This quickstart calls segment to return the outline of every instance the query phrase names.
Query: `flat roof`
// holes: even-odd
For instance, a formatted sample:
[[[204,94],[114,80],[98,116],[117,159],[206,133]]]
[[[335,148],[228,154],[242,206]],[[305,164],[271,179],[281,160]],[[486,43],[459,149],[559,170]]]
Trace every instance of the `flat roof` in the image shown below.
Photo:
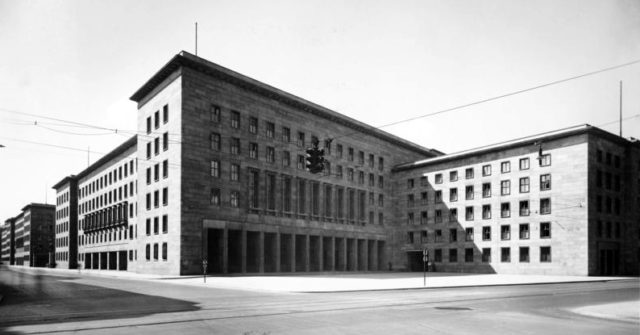
[[[65,177],[53,186],[52,187],[52,188],[57,190],[60,187],[67,183],[68,183],[73,180],[77,180],[76,176],[74,175],[70,175]]]
[[[426,148],[361,122],[344,115],[261,82],[184,51],[176,55],[157,72],[129,98],[133,101],[139,103],[167,78],[173,73],[182,67],[187,67],[203,73],[209,74],[228,82],[241,85],[242,87],[257,93],[279,101],[297,109],[324,118],[360,132],[376,137],[412,151],[429,156],[442,155],[441,151]]]
[[[36,207],[48,209],[54,209],[55,211],[55,205],[51,204],[33,203],[29,203],[31,204],[28,204],[22,208],[22,211],[26,211],[28,209],[32,207]]]
[[[638,145],[640,143],[635,140],[631,141],[588,124],[584,124],[576,126],[569,127],[538,134],[528,136],[507,141],[444,155],[395,166],[392,171],[398,171],[407,170],[470,157],[517,147],[532,145],[538,142],[542,142],[544,148],[544,142],[551,140],[585,133],[589,132],[602,137],[607,137],[611,140],[616,141],[621,141],[625,143]]]
[[[105,155],[75,176],[76,179],[79,180],[83,178],[92,172],[96,170],[102,165],[133,147],[137,145],[137,135],[133,136],[126,141]]]

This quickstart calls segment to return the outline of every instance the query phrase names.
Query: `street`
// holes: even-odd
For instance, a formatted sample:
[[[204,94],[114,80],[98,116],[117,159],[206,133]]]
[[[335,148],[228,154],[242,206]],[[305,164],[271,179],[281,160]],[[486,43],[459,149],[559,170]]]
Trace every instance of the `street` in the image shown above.
[[[514,333],[523,334],[638,334],[640,327],[637,321],[604,319],[574,313],[575,308],[617,302],[637,302],[640,296],[637,278],[623,281],[582,283],[499,286],[327,293],[274,293],[219,289],[175,284],[170,280],[134,280],[72,275],[66,276],[32,275],[1,268],[0,273],[0,293],[5,297],[0,304],[0,334],[74,333],[99,334],[129,333],[142,334],[301,334],[478,334]]]

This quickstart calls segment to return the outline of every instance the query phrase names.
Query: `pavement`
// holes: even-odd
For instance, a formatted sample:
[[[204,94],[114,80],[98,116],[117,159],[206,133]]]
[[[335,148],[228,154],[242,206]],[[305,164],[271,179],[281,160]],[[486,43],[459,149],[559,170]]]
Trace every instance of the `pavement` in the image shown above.
[[[174,276],[143,274],[124,271],[51,269],[47,268],[26,268],[18,266],[9,266],[11,270],[44,275],[73,276],[77,275],[122,278],[140,280],[160,280],[167,283],[205,287],[251,291],[272,292],[289,292],[293,293],[308,292],[338,292],[392,290],[447,288],[458,287],[492,286],[546,284],[634,280],[640,282],[640,277],[599,277],[577,276],[525,275],[497,274],[475,274],[428,272],[425,280],[422,273],[410,272],[343,273],[252,276],[248,275],[236,276],[207,276],[206,283],[203,276]]]
[[[577,314],[604,319],[616,320],[620,320],[635,323],[640,323],[640,300],[634,301],[619,302],[586,306],[572,309],[571,311]]]

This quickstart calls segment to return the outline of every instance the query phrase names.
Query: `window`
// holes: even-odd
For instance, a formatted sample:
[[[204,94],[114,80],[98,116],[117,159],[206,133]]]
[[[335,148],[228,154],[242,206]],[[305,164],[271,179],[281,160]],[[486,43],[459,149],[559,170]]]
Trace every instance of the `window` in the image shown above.
[[[408,214],[407,212],[407,224],[412,225],[414,224],[414,214],[413,212],[409,212]]]
[[[236,111],[232,111],[231,114],[231,128],[238,129],[240,126],[240,113]]]
[[[220,189],[215,188],[211,188],[210,193],[210,204],[212,205],[219,206],[220,204]]]
[[[491,174],[491,165],[485,165],[483,166],[482,167],[482,172],[483,176],[490,176]]]
[[[451,171],[449,174],[449,180],[452,181],[457,181],[458,179],[458,172],[456,171]]]
[[[457,229],[454,228],[449,230],[449,241],[452,242],[456,242],[457,240]]]
[[[410,207],[414,206],[414,195],[412,194],[408,194],[407,197],[407,205]]]
[[[510,180],[505,180],[501,181],[501,195],[509,195],[510,193]]]
[[[282,165],[285,167],[289,167],[291,163],[290,151],[283,151],[282,160]]]
[[[435,233],[434,242],[442,242],[442,232],[439,228],[438,230],[435,230],[434,233]]]
[[[290,128],[286,127],[282,127],[282,141],[287,143],[290,142],[291,142],[291,133]]]
[[[540,238],[551,238],[551,226],[550,222],[541,222],[540,225]]]
[[[158,259],[158,245],[156,242],[153,246],[154,251],[153,255],[154,253],[154,260],[157,261]]]
[[[146,256],[146,260],[149,261],[150,261],[151,257],[150,252],[151,249],[150,244],[146,244],[145,252]]]
[[[152,128],[151,123],[152,123],[150,115],[148,118],[147,116],[146,123],[146,130],[147,134],[150,134],[152,130],[151,130]]]
[[[231,164],[230,177],[231,181],[238,181],[239,179],[239,165],[237,164]]]
[[[343,148],[342,144],[337,144],[336,146],[337,156],[338,158],[342,158],[343,156]]]
[[[384,188],[384,177],[382,176],[378,176],[378,188]]]
[[[414,188],[414,179],[410,178],[412,179],[407,179],[407,188],[410,189]]]
[[[240,139],[238,138],[232,138],[230,144],[230,150],[231,154],[235,155],[239,155],[240,153]]]
[[[437,190],[436,192],[435,190],[435,194],[434,199],[435,203],[441,203],[442,201],[442,192],[441,190]]]
[[[550,166],[551,164],[551,154],[545,154],[539,157],[539,165],[542,166]]]
[[[168,204],[168,189],[166,186],[164,189],[163,187],[162,194],[163,202],[163,206],[167,206]]]
[[[332,139],[325,139],[324,142],[324,152],[326,155],[330,155],[332,146],[331,148]],[[372,157],[372,155],[369,156]],[[371,167],[373,167],[372,165]]]
[[[470,227],[465,229],[465,241],[473,241],[474,239],[474,229]]]
[[[549,198],[545,198],[540,200],[540,214],[550,214],[551,212],[551,201]]]
[[[443,183],[443,179],[442,174],[441,175],[440,173],[435,175],[435,182],[436,184],[440,184]]]
[[[336,178],[341,179],[343,178],[343,167],[339,165],[336,168]]]
[[[368,184],[370,187],[374,187],[375,185],[375,175],[373,173],[369,173],[369,175],[368,180],[369,180]]]
[[[233,207],[239,207],[239,200],[240,196],[238,191],[231,191],[230,194],[230,206]]]
[[[374,156],[373,154],[369,154],[368,157],[368,162],[369,168],[374,168],[375,161]],[[326,148],[326,145],[325,146]]]
[[[159,163],[154,165],[154,180],[157,181],[160,179],[160,165]]]
[[[529,158],[521,158],[519,161],[519,169],[522,170],[528,170],[530,166]]]
[[[472,168],[469,168],[465,169],[465,177],[466,179],[470,179],[474,178],[474,169]]]
[[[457,249],[449,249],[449,262],[452,263],[456,263],[458,261],[457,258]]]
[[[378,169],[379,171],[383,171],[384,167],[384,159],[383,157],[379,157],[378,162]]]
[[[364,164],[364,156],[365,156],[363,151],[359,151],[358,154],[358,164],[361,166],[365,165]]]
[[[211,167],[211,176],[215,178],[219,178],[220,176],[220,162],[216,160],[212,160],[210,163]]]
[[[350,161],[354,161],[354,149],[350,147],[349,149],[348,147],[348,160]]]
[[[156,156],[159,155],[160,149],[160,141],[159,137],[156,137],[154,140],[154,153]]]
[[[169,144],[168,139],[168,132],[165,132],[163,135],[163,151],[169,150],[168,149]]]
[[[421,192],[421,205],[427,205],[428,203],[428,193],[426,192]]]
[[[163,178],[168,178],[169,168],[168,164],[168,160],[164,160],[163,163]],[[126,193],[126,184],[125,186],[125,195]]]
[[[501,203],[501,216],[502,218],[506,218],[510,217],[510,203],[508,202],[504,203]]]
[[[465,262],[470,263],[472,263],[474,260],[474,253],[473,248],[465,248]]]
[[[352,168],[348,168],[347,171],[347,179],[352,182],[354,181],[354,170]]]
[[[428,216],[427,211],[422,211],[421,213],[420,224],[427,224],[428,222]]]
[[[504,161],[506,162],[501,162],[501,173],[506,173],[510,172],[510,162],[508,161]]]
[[[473,185],[469,185],[465,187],[465,196],[466,200],[470,200],[474,199],[474,187]]]
[[[525,240],[529,239],[529,225],[528,223],[524,223],[519,225],[519,237],[521,240]]]
[[[549,174],[544,174],[540,176],[540,190],[543,191],[550,190],[551,188],[551,175]]]
[[[159,111],[156,111],[154,114],[154,128],[157,129],[159,128],[160,124],[160,120]]]
[[[450,197],[450,202],[454,202],[458,200],[458,189],[456,188],[451,188],[449,193]]]
[[[519,179],[519,192],[522,193],[527,193],[529,192],[530,184],[529,177],[523,177]]]
[[[297,141],[298,146],[303,147],[305,146],[305,133],[303,132],[298,132],[298,136]]]
[[[520,247],[519,250],[519,261],[524,263],[528,263],[529,261],[529,247]]]
[[[146,148],[146,155],[147,159],[150,159],[151,157],[152,147],[151,149],[152,145],[152,142],[148,142]]]
[[[491,261],[491,249],[489,248],[483,248],[482,251],[482,262],[485,263],[490,263]]]
[[[147,184],[150,184],[151,183],[152,177],[151,168],[147,168],[146,173],[146,180]]]
[[[449,209],[449,221],[452,222],[456,222],[457,220],[457,210],[456,208],[453,208]]]
[[[213,122],[219,123],[221,118],[221,111],[220,107],[212,104],[211,106],[210,104],[210,120]]]
[[[598,149],[596,152],[597,163],[598,162],[600,162],[600,164],[603,160],[603,153],[602,151]]]
[[[420,186],[424,186],[422,187],[428,186],[428,177],[426,176],[421,176],[420,179]]]
[[[359,171],[358,174],[358,182],[360,185],[364,185],[364,173],[363,171]]]
[[[151,209],[151,193],[147,193],[146,196],[146,209],[149,210]]]
[[[482,208],[482,218],[485,219],[491,219],[491,205],[483,205]]]
[[[159,219],[158,217],[154,217],[153,222],[153,231],[155,235],[159,234]]]
[[[510,240],[510,226],[508,225],[502,225],[501,228],[501,240]]]
[[[301,170],[304,170],[306,165],[305,162],[305,156],[301,155],[298,155],[297,164],[297,168]]]
[[[379,194],[378,197],[378,205],[379,207],[383,207],[384,205],[384,198],[383,194]]]
[[[540,262],[551,262],[551,247],[540,247]]]
[[[258,144],[253,142],[249,144],[249,154],[250,158],[257,159],[258,155]]]
[[[165,242],[166,243],[162,243],[162,260],[165,261],[167,260],[167,243]]]
[[[529,202],[528,200],[524,200],[519,202],[519,215],[522,216],[529,216],[530,212],[529,206]]]
[[[266,151],[266,161],[270,163],[273,163],[275,160],[275,148],[270,146],[267,146]]]
[[[428,236],[427,231],[421,231],[420,242],[423,243],[427,243],[428,241]]]
[[[220,134],[213,132],[210,135],[211,149],[216,150],[220,150],[221,146],[221,138]]]
[[[435,223],[441,223],[442,221],[442,210],[438,209],[434,211],[435,217]]]
[[[472,206],[470,206],[465,208],[465,217],[466,221],[470,221],[474,220],[474,211]]]
[[[483,241],[490,241],[491,239],[491,227],[489,226],[486,226],[482,227],[482,235]]]
[[[491,197],[491,184],[489,183],[485,183],[482,185],[483,189],[483,198],[486,198]]]
[[[250,117],[249,120],[249,132],[253,134],[257,134],[258,128],[258,119],[254,117]]]
[[[509,262],[511,261],[510,252],[511,249],[508,247],[505,247],[501,248],[501,262]]]
[[[157,191],[154,191],[154,207],[157,208],[159,207],[160,194],[159,190],[155,190]]]

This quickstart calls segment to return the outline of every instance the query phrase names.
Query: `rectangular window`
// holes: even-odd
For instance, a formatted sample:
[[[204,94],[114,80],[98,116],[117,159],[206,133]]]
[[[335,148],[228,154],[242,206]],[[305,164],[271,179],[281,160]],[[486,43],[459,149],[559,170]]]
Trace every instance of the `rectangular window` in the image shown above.
[[[374,156],[373,154],[369,154],[368,157],[368,164],[369,168],[374,168],[375,161]]]
[[[272,122],[266,122],[266,137],[271,138],[275,137],[274,136],[275,128],[275,124]]]
[[[155,235],[159,234],[159,217],[154,217],[153,222],[153,231]]]
[[[440,184],[443,183],[443,179],[442,174],[441,175],[440,173],[435,175],[435,182],[436,184]]]
[[[450,171],[449,176],[449,180],[453,182],[453,181],[457,181],[458,179],[458,172],[456,171]]]
[[[331,148],[332,139],[327,139],[325,140],[324,141],[324,154],[329,155],[331,154]],[[373,167],[372,165],[371,167]]]
[[[163,206],[167,206],[168,204],[168,188],[166,187],[164,188],[163,188],[162,192]]]
[[[240,153],[240,139],[238,138],[232,138],[230,142],[230,153],[234,155],[239,155]]]
[[[168,160],[164,160],[163,163],[163,178],[168,178],[169,171]],[[126,188],[126,185],[125,186]],[[126,191],[125,192],[126,194]]]
[[[213,132],[210,135],[210,137],[211,149],[220,151],[221,146],[221,135],[217,133]]]
[[[449,210],[449,221],[452,222],[457,222],[457,210],[456,208],[452,208],[450,209]]]
[[[365,165],[364,164],[364,156],[365,156],[363,151],[359,151],[358,154],[358,164],[361,166]]]
[[[302,214],[306,213],[306,181],[302,180],[298,180],[298,189],[297,187],[298,195],[298,213]]]
[[[289,177],[283,177],[283,211],[287,212],[291,212],[291,199],[292,189],[291,178]]]
[[[470,207],[466,207],[465,212],[465,217],[466,221],[470,221],[474,220],[474,211],[472,206],[468,206]]]
[[[469,241],[469,242],[474,240],[474,229],[470,227],[465,229],[465,241]]]
[[[502,225],[501,228],[501,240],[510,240],[510,226],[508,225]]]
[[[354,149],[350,147],[349,149],[348,147],[348,160],[350,161],[354,161]]]
[[[407,180],[407,189],[411,189],[414,188],[414,179],[412,178],[408,179]]]
[[[482,175],[485,176],[490,176],[491,174],[491,165],[485,165],[483,166],[482,167]]]
[[[249,120],[249,132],[253,134],[257,134],[258,128],[258,119],[254,117],[250,117]]]
[[[151,125],[152,123],[150,115],[148,118],[147,116],[146,123],[146,130],[147,134],[150,134],[152,130],[152,126]]]
[[[159,155],[160,149],[160,141],[159,137],[156,137],[154,140],[154,153],[156,156]]]
[[[408,194],[407,197],[407,205],[410,207],[414,206],[415,201],[414,200],[414,195],[412,194]]]
[[[465,187],[465,198],[466,200],[470,200],[474,199],[474,187],[473,185],[469,185]]]
[[[146,209],[149,210],[151,209],[151,193],[147,193],[146,196]]]
[[[156,111],[154,114],[154,128],[157,129],[159,128],[160,124],[160,120],[159,111]]]
[[[442,210],[438,209],[436,209],[435,212],[435,223],[441,223],[442,221]]]
[[[260,176],[258,170],[249,169],[249,178],[250,176],[249,183],[250,183],[249,188],[250,194],[249,198],[250,202],[249,204],[250,208],[259,208],[259,202],[260,198],[259,194],[260,188]]]
[[[551,262],[551,247],[540,247],[540,261],[541,263],[546,262]]]
[[[437,242],[435,243],[442,242],[442,231],[439,229],[434,231],[435,235],[434,241]]]
[[[336,178],[341,179],[343,178],[343,167],[340,165],[339,164],[336,168]]]
[[[211,171],[211,176],[215,178],[219,178],[220,176],[220,162],[216,160],[212,160],[210,163]]]
[[[149,254],[151,254],[150,250],[151,250],[150,244],[146,244],[145,253],[147,262],[148,261],[150,261],[151,257],[151,255]]]
[[[337,217],[341,219],[344,217],[344,189],[338,187],[336,196],[337,200],[336,202],[337,212]]]
[[[454,228],[449,230],[449,241],[452,242],[456,242],[457,240],[457,229]]]
[[[163,215],[162,218],[162,229],[163,233],[167,233],[168,231],[168,217],[167,215]]]
[[[302,155],[298,155],[297,164],[297,168],[301,170],[304,170],[306,165],[305,158],[306,157]]]
[[[449,196],[450,194],[450,202],[454,202],[458,200],[458,189],[456,188],[451,188],[450,191]]]
[[[491,227],[489,226],[486,226],[482,227],[482,235],[483,241],[490,241],[491,239]]]
[[[150,159],[152,154],[151,155],[152,151],[152,142],[148,142],[146,146],[146,155],[147,159]]]
[[[502,218],[506,218],[510,217],[510,203],[508,202],[504,203],[501,203],[501,216]]]
[[[160,179],[160,165],[159,163],[154,165],[154,180],[157,181]]]
[[[249,157],[255,159],[257,159],[258,155],[258,144],[253,142],[249,144]]]
[[[549,222],[541,222],[540,225],[540,238],[551,238],[551,223]]]
[[[501,162],[501,173],[506,173],[510,172],[510,162],[508,161],[504,161],[506,162]]]
[[[486,198],[491,197],[491,184],[489,183],[485,183],[482,185],[483,189],[483,198]]]
[[[542,166],[550,166],[551,164],[551,154],[546,154],[539,157],[539,165]]]
[[[521,158],[519,161],[519,169],[522,170],[528,170],[530,166],[529,158]]]
[[[491,249],[489,248],[483,248],[482,251],[482,262],[485,263],[490,263],[491,261]]]
[[[435,190],[435,194],[434,199],[435,203],[441,203],[442,201],[442,192],[441,190],[437,190],[436,192]]]
[[[529,202],[528,200],[524,200],[519,202],[519,212],[520,216],[528,216],[530,215]]]
[[[408,214],[407,212],[407,224],[409,225],[413,225],[415,221],[414,218],[414,214],[413,212],[409,212]]]
[[[211,188],[210,193],[210,204],[212,205],[219,206],[220,204],[220,189],[215,188]]]
[[[530,235],[529,230],[529,225],[528,223],[524,223],[519,225],[519,238],[522,240],[528,240]]]
[[[337,144],[336,148],[337,154],[338,159],[343,157],[343,148],[342,144]]]
[[[154,260],[157,261],[158,259],[158,252],[159,252],[158,248],[158,244],[156,242],[153,246],[154,254]]]
[[[502,181],[501,182],[501,195],[510,195],[510,180],[504,180]]]
[[[530,184],[529,177],[523,177],[519,179],[519,192],[522,193],[527,193],[529,192]]]
[[[465,177],[466,179],[470,179],[474,178],[474,169],[472,168],[469,168],[465,169]]]
[[[428,203],[428,193],[426,192],[421,192],[421,205],[427,205]]]
[[[270,163],[273,163],[275,160],[275,148],[273,147],[267,146],[266,149],[266,161]]]
[[[529,247],[520,247],[519,250],[519,261],[524,263],[528,263],[530,261],[529,256]]]
[[[384,159],[383,157],[379,157],[378,162],[378,169],[379,171],[383,171],[384,167]]]
[[[449,261],[450,263],[454,263],[458,262],[457,255],[458,255],[457,252],[459,250],[455,249],[449,249]]]
[[[428,216],[427,211],[422,211],[421,213],[420,224],[423,224],[421,225],[427,224],[428,220]]]
[[[426,176],[421,176],[420,179],[420,186],[426,187],[427,185],[428,187],[428,177]]]
[[[482,218],[485,219],[491,219],[491,205],[486,204],[488,205],[482,205]]]
[[[472,263],[474,260],[474,252],[473,248],[465,248],[465,262],[470,263]]]
[[[291,163],[290,151],[283,151],[282,159],[282,163],[283,167],[289,167]]]
[[[157,208],[159,207],[160,195],[160,194],[159,190],[155,190],[157,191],[154,191],[154,207]]]
[[[213,122],[219,123],[221,119],[221,111],[220,107],[212,104],[211,106],[210,104],[210,120]]]
[[[147,184],[151,184],[152,178],[151,168],[149,168],[151,167],[147,168],[146,173],[146,180]]]
[[[292,142],[291,141],[291,133],[290,128],[286,127],[282,127],[282,141],[286,143]]]
[[[383,194],[379,194],[378,197],[378,205],[379,207],[383,207],[384,205],[384,198]]]
[[[382,176],[378,176],[378,188],[384,188],[384,177]]]
[[[508,247],[505,247],[501,248],[501,262],[509,262],[511,261],[510,252],[511,249]]]
[[[165,132],[163,135],[163,151],[169,150],[168,149],[169,143],[168,136],[168,132]]]
[[[551,188],[551,175],[549,174],[544,174],[540,176],[540,190],[543,191],[550,190]]]
[[[151,220],[152,219],[148,218],[146,220],[146,235],[150,235],[151,233]]]
[[[231,114],[231,128],[238,129],[240,126],[240,113],[236,111],[232,111]]]
[[[298,146],[303,147],[305,146],[305,133],[303,132],[298,132],[298,136],[297,141]]]
[[[165,242],[166,243],[162,243],[162,260],[165,261],[167,260],[167,243]]]
[[[238,164],[231,164],[230,176],[230,180],[233,181],[238,181],[239,179],[239,172],[240,168]]]
[[[551,212],[551,202],[550,198],[545,198],[540,200],[540,214],[550,214]]]
[[[235,208],[239,207],[240,195],[238,191],[231,191],[230,194],[230,206]]]

